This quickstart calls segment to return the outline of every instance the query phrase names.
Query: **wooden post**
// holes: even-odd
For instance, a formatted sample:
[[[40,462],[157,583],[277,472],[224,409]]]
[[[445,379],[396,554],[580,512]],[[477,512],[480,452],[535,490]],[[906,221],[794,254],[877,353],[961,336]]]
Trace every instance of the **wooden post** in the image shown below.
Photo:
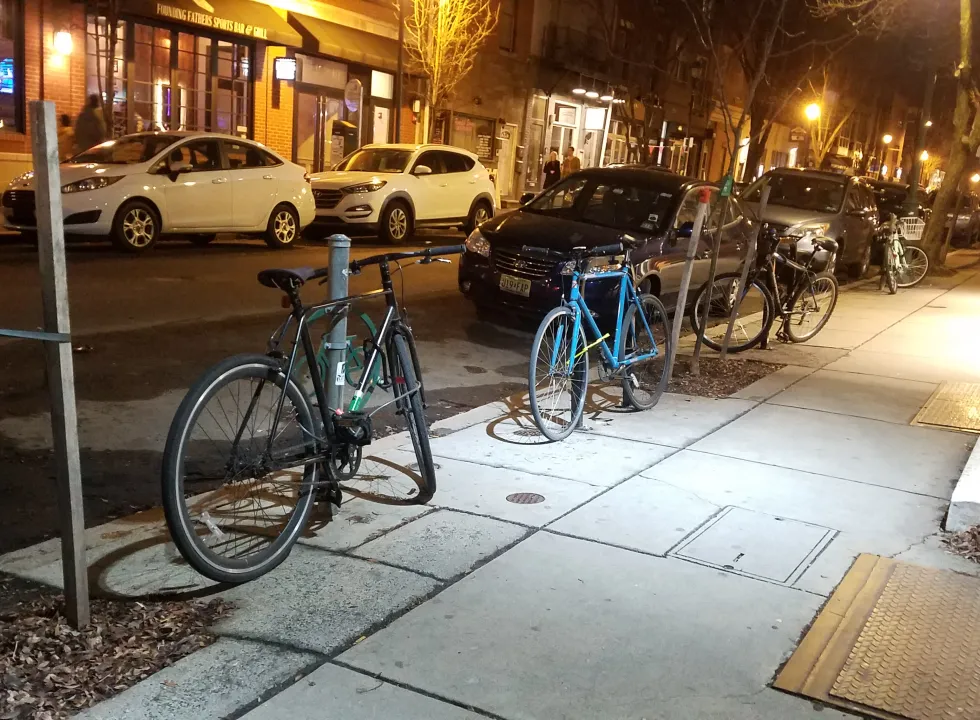
[[[71,342],[45,342],[47,379],[51,397],[51,419],[56,468],[64,585],[68,620],[77,628],[87,625],[90,617],[87,570],[85,555],[84,520]],[[70,331],[56,118],[54,103],[49,101],[31,101],[30,114],[39,258],[45,331],[69,336]]]

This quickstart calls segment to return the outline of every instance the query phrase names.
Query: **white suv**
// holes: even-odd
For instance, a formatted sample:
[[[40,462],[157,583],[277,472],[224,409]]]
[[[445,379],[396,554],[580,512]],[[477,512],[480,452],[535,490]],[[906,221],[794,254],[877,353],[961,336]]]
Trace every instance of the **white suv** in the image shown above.
[[[333,232],[376,234],[387,242],[398,243],[407,241],[417,227],[461,227],[468,233],[495,214],[494,187],[487,170],[471,152],[454,147],[439,145],[381,144],[364,146],[342,160],[334,170],[314,175],[312,184],[317,216],[311,229],[320,236]]]

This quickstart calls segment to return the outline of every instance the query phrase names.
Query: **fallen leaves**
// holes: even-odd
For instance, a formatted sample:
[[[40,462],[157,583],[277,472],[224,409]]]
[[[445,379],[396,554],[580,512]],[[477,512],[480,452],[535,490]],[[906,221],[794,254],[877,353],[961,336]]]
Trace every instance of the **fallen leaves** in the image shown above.
[[[701,357],[699,364],[699,376],[689,375],[692,357],[677,355],[674,371],[668,388],[669,392],[705,397],[726,397],[740,390],[783,367],[782,365],[752,360],[743,360],[728,358],[724,361],[714,357]]]
[[[61,614],[62,596],[49,596],[21,603],[0,613],[0,720],[60,720],[123,690],[183,657],[214,642],[215,638],[209,629],[215,621],[229,612],[232,606],[222,600],[204,602],[131,602],[92,600],[92,624],[80,631],[73,630]],[[177,687],[173,681],[162,681],[166,687]]]
[[[950,535],[943,538],[943,542],[948,545],[951,551],[955,554],[960,555],[974,562],[980,563],[980,526],[975,526],[962,532]]]

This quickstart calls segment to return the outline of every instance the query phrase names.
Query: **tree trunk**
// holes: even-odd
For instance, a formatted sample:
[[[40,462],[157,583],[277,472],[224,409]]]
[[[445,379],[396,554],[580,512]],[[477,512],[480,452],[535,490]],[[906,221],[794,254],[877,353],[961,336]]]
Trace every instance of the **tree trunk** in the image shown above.
[[[758,112],[753,112],[750,118],[750,132],[746,163],[746,178],[756,177],[759,167],[764,157],[772,125],[766,126],[766,119],[760,107]]]

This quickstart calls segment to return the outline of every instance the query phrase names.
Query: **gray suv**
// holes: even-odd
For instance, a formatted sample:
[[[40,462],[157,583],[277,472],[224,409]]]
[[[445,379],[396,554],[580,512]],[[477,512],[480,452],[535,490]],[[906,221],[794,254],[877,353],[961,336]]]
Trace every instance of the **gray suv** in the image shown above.
[[[866,273],[870,262],[873,239],[877,229],[878,215],[873,191],[864,179],[824,171],[781,168],[769,172],[744,190],[740,198],[758,215],[762,185],[767,180],[771,189],[767,208],[761,220],[776,228],[782,237],[797,238],[808,234],[821,235],[837,241],[840,247],[837,258],[837,266],[846,268],[853,277],[861,277]]]

